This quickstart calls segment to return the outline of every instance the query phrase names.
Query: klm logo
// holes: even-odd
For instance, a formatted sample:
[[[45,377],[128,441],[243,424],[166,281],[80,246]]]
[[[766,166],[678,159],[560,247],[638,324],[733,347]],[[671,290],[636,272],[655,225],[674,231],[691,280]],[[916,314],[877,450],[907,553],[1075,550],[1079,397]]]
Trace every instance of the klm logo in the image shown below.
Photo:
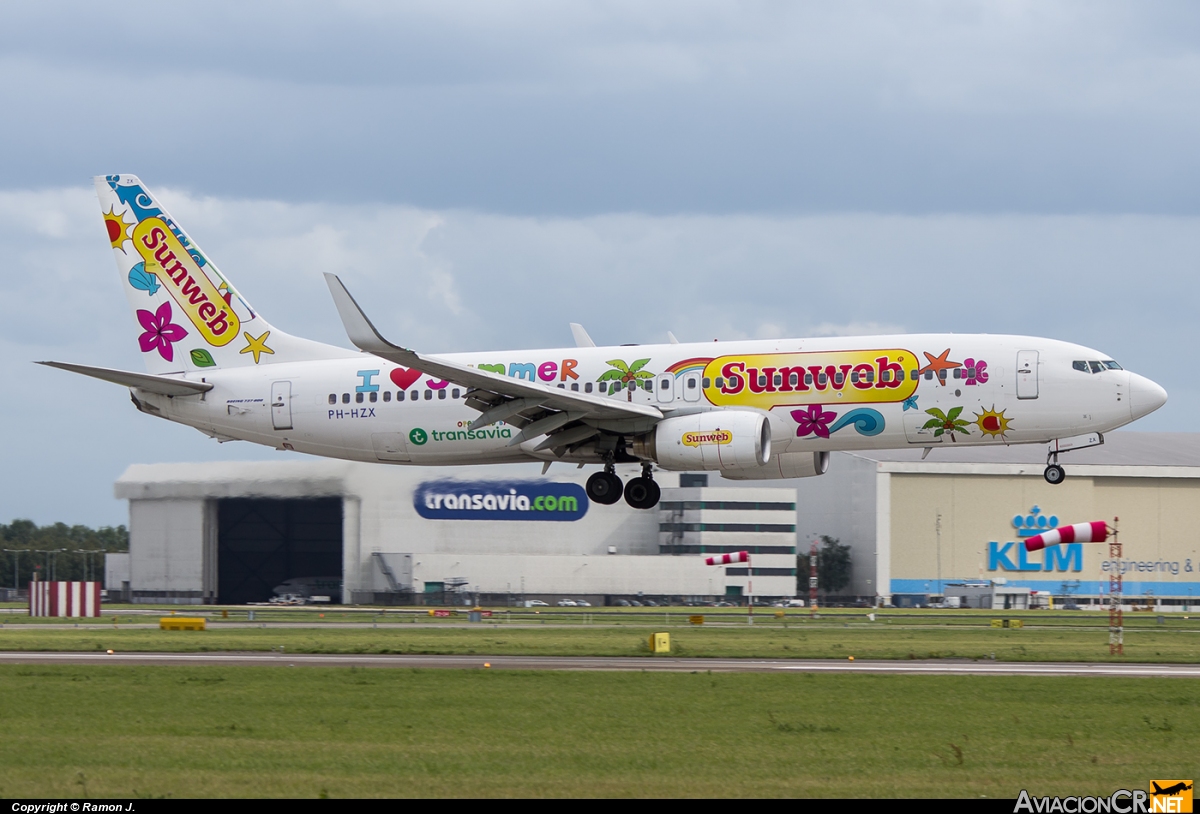
[[[1077,572],[1082,571],[1083,553],[1082,544],[1074,543],[1047,547],[1040,552],[1041,560],[1029,559],[1030,555],[1023,543],[1011,542],[1002,543],[988,542],[988,571],[1034,571],[1038,572],[1067,571]]]

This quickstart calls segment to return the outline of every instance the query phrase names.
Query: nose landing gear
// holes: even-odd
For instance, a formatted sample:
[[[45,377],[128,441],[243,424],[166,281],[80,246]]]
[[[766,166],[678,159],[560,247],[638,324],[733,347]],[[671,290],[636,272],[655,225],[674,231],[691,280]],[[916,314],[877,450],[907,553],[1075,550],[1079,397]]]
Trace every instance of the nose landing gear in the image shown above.
[[[658,504],[661,494],[661,490],[657,483],[652,479],[651,468],[650,464],[644,462],[641,476],[630,480],[625,486],[624,495],[626,501],[631,507],[639,509],[649,509]]]
[[[1058,463],[1058,452],[1049,453],[1047,466],[1044,472],[1044,478],[1046,482],[1052,485],[1056,485],[1060,484],[1065,480],[1066,474],[1064,469]]]

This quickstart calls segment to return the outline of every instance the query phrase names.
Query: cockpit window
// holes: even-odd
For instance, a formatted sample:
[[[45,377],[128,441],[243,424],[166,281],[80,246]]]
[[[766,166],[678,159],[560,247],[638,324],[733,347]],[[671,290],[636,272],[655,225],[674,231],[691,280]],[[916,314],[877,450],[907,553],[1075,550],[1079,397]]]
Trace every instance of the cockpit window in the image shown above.
[[[1082,360],[1072,361],[1072,368],[1075,370],[1087,373],[1089,370],[1087,362]]]
[[[1089,361],[1089,365],[1092,373],[1099,373],[1103,371],[1104,367],[1101,362],[1097,361]]]
[[[1123,368],[1116,362],[1112,360],[1106,360],[1101,363],[1108,369],[1113,370],[1122,370]]]

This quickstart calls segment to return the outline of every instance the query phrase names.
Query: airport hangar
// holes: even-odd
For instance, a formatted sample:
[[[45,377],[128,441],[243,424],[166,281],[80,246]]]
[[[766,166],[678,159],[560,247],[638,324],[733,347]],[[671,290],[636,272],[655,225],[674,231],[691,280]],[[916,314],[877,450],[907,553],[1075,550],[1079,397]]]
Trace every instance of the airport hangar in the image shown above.
[[[851,546],[852,580],[838,600],[921,605],[940,595],[978,595],[981,583],[1018,600],[1021,590],[1044,592],[1082,604],[1103,602],[1112,570],[1123,570],[1125,601],[1183,610],[1200,594],[1200,434],[1116,432],[1103,445],[1062,455],[1069,478],[1055,487],[1044,482],[1045,446],[959,447],[944,441],[922,459],[922,448],[833,454],[826,475],[794,481],[731,482],[709,475],[658,473],[664,496],[653,511],[589,504],[581,486],[590,471],[555,465],[544,478],[536,466],[417,468],[318,460],[280,462],[134,465],[115,485],[116,497],[130,500],[130,554],[109,557],[106,586],[136,602],[196,604],[264,601],[285,578],[341,576],[344,603],[452,602],[456,593],[482,594],[491,604],[580,597],[599,605],[620,598],[771,598],[797,595],[796,556],[822,534]],[[1026,555],[1021,540],[1050,526],[1119,517],[1123,561],[1111,562],[1107,544],[1076,544]],[[706,566],[705,555],[750,550],[750,565]]]

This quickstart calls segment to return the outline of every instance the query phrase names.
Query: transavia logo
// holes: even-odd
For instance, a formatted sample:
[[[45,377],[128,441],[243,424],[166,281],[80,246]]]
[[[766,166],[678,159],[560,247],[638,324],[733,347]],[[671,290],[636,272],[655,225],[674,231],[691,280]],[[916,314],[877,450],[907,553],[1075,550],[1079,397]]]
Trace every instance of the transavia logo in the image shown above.
[[[1013,518],[1012,523],[1019,537],[1024,538],[1040,534],[1057,527],[1059,523],[1059,517],[1052,515],[1044,515],[1039,507],[1034,505],[1028,514],[1022,515],[1018,514]]]
[[[685,446],[696,447],[703,445],[725,445],[731,443],[732,439],[732,435],[731,431],[725,430],[716,430],[709,432],[685,432],[682,437],[682,442]]]
[[[470,481],[443,480],[421,483],[414,493],[414,507],[419,515],[428,519],[473,520],[572,521],[582,518],[587,512],[589,501],[582,487],[577,484],[540,481]]]
[[[413,444],[418,446],[423,445],[430,441],[439,442],[470,441],[496,439],[506,439],[512,437],[512,428],[508,426],[494,425],[488,427],[472,430],[463,429],[446,431],[438,430],[427,431],[421,428],[414,428],[409,434],[409,441]]]
[[[1107,797],[1034,797],[1026,790],[1021,790],[1013,813],[1047,814],[1061,812],[1065,814],[1094,814],[1098,812],[1121,814],[1186,814],[1193,811],[1193,780],[1151,780],[1149,792],[1141,789],[1120,789]]]

